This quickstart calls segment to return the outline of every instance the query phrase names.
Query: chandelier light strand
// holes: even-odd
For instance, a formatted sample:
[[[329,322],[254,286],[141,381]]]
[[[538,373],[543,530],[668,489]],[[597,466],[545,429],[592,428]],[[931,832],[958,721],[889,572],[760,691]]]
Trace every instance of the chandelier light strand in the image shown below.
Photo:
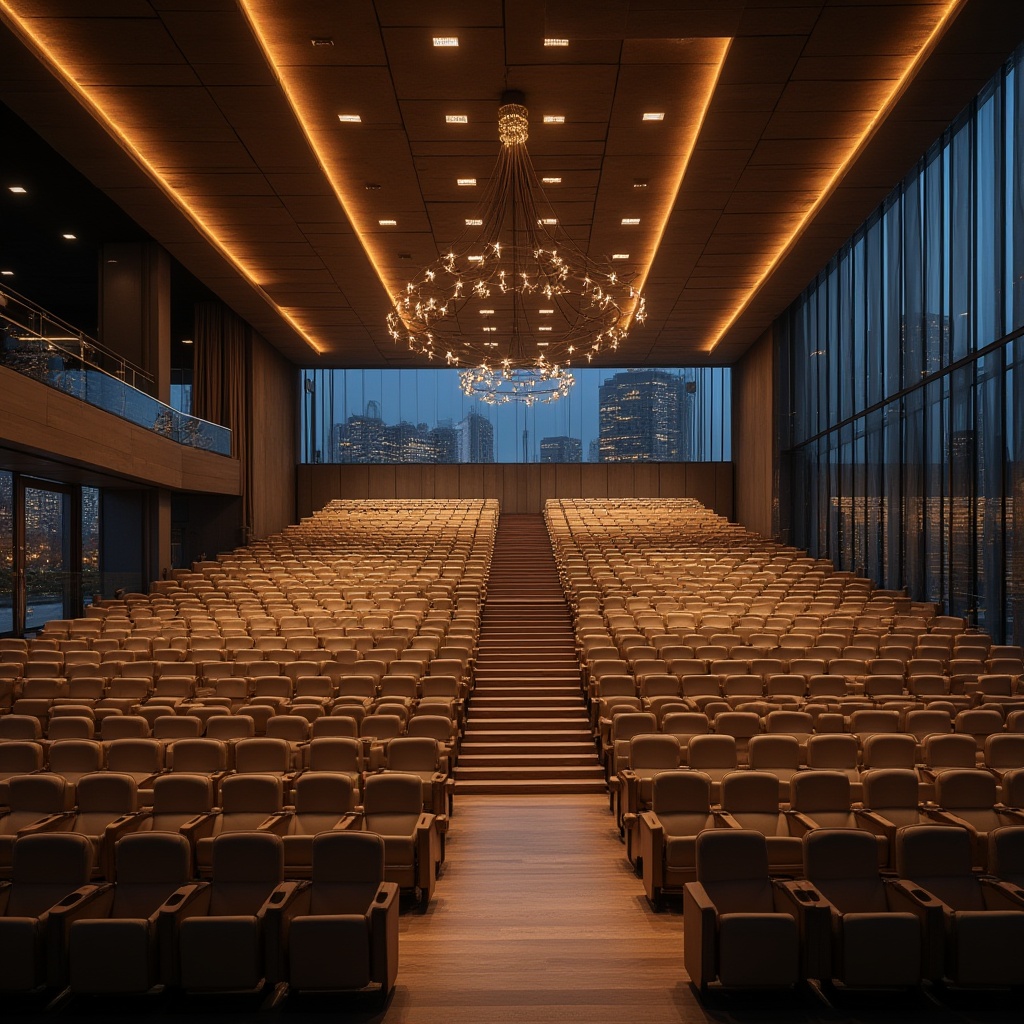
[[[645,321],[645,302],[626,274],[606,259],[590,259],[561,227],[541,187],[527,151],[528,113],[515,93],[499,109],[500,156],[479,213],[465,223],[473,225],[436,262],[422,269],[395,300],[386,322],[393,341],[406,343],[413,352],[455,367],[467,367],[461,375],[462,391],[491,404],[551,402],[565,396],[575,382],[568,367],[591,361],[601,352],[617,350],[627,337],[632,324]]]

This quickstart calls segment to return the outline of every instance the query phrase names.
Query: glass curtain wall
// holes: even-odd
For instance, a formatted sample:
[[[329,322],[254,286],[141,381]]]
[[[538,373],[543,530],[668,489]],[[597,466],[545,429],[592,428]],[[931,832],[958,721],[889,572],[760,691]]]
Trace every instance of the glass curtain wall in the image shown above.
[[[647,461],[729,461],[731,457],[731,371],[726,367],[697,368],[587,369],[572,370],[577,382],[567,396],[551,403],[490,405],[462,394],[456,370],[303,370],[302,375],[302,461],[327,463],[590,462]]]
[[[11,633],[13,629],[14,566],[14,494],[13,473],[0,470],[0,635]]]
[[[917,598],[934,601],[1007,642],[1024,643],[1024,199],[1024,49],[1023,45],[777,323],[779,365],[790,374],[779,393],[791,395],[779,423],[780,445],[791,467],[791,500],[781,502],[782,524],[793,543]]]

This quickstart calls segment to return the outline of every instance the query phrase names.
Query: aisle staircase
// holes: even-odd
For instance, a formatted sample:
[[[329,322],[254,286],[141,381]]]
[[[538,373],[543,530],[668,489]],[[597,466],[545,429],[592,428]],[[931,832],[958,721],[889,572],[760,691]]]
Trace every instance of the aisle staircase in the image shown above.
[[[605,793],[604,773],[598,761],[583,700],[573,630],[542,515],[500,515],[480,632],[473,694],[456,774],[456,793]]]

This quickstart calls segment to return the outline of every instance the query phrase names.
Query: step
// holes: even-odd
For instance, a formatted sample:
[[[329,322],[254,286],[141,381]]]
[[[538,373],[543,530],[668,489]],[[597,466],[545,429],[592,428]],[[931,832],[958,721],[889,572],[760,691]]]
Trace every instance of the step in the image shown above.
[[[482,723],[498,718],[503,719],[529,717],[535,719],[551,719],[572,720],[575,714],[576,708],[560,703],[550,706],[522,705],[506,706],[502,705],[492,706],[476,706],[474,702],[472,723],[474,727],[483,727]]]
[[[467,732],[464,743],[514,743],[518,748],[525,744],[540,743],[549,746],[556,745],[561,749],[565,749],[567,744],[578,744],[587,743],[594,749],[594,743],[589,728],[537,728],[535,723],[528,722],[520,726],[510,728],[508,722],[494,722],[494,728],[473,733]],[[460,752],[465,747],[460,744]]]
[[[488,699],[515,698],[531,698],[536,697],[540,698],[557,697],[570,701],[574,701],[580,697],[580,690],[578,686],[570,685],[546,685],[508,686],[502,687],[489,684],[485,687],[478,687],[475,692],[474,701],[480,697]]]
[[[523,752],[467,754],[463,751],[459,754],[458,771],[473,768],[495,767],[544,766],[555,768],[563,766],[599,766],[592,746],[588,752],[571,753],[557,752]]]
[[[456,781],[468,781],[476,779],[533,779],[554,777],[584,779],[600,778],[604,782],[603,770],[596,764],[585,766],[576,765],[553,768],[545,765],[503,766],[472,768],[464,767],[461,760],[456,770]]]
[[[481,794],[544,795],[585,794],[607,794],[607,787],[603,781],[562,778],[548,778],[546,779],[494,780],[456,780],[455,787],[456,794],[468,795]]]
[[[473,757],[482,755],[486,752],[488,756],[552,754],[562,756],[586,756],[592,759],[597,757],[595,744],[589,739],[576,742],[547,743],[535,742],[510,742],[502,740],[491,742],[481,742],[478,738],[460,745],[459,762],[466,757]]]

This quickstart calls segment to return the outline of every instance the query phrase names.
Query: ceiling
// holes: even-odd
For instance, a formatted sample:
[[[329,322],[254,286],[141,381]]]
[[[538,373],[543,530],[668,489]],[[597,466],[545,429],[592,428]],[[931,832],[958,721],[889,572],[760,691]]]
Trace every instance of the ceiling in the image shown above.
[[[649,318],[605,364],[670,365],[733,362],[754,342],[966,103],[1024,35],[1024,5],[1018,0],[510,0],[346,0],[0,0],[0,98],[185,266],[297,364],[311,366],[412,366],[418,357],[390,339],[385,325],[390,293],[445,250],[475,211],[497,158],[497,107],[504,88],[521,89],[531,114],[529,150],[539,173],[563,179],[546,190],[563,229],[591,254],[629,253],[627,269],[643,282]],[[458,36],[458,47],[434,47],[436,35]],[[477,189],[458,187],[459,177],[476,177]],[[542,124],[545,113],[565,117],[562,124]],[[466,124],[447,124],[449,114],[466,115]],[[567,39],[567,46],[544,46],[545,38]]]

